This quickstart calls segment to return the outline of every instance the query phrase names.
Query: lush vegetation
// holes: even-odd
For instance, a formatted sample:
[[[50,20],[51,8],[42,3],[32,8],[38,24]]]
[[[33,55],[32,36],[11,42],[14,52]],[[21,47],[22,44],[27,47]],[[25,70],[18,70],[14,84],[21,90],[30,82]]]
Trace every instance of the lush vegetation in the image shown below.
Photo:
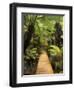
[[[24,17],[23,31],[24,35],[24,56],[23,54],[24,58],[24,74],[35,74],[38,61],[40,54],[43,50],[47,52],[49,59],[50,61],[51,59],[52,68],[53,66],[54,73],[62,73],[63,71],[63,16],[55,15],[38,15],[28,14],[24,14],[23,18]]]

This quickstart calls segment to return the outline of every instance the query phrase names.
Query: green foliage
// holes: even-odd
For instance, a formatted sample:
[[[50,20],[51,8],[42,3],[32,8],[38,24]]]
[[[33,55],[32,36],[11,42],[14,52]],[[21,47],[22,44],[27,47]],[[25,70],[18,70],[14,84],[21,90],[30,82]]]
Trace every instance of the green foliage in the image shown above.
[[[58,46],[54,45],[50,45],[50,48],[48,50],[52,56],[56,55],[57,56],[61,56],[62,55],[62,51],[61,50]]]
[[[63,34],[59,36],[58,37],[59,34],[59,32],[56,33],[57,29],[56,31],[55,25],[58,21],[59,24],[57,24],[61,26],[62,29],[63,27],[63,16],[57,15],[37,15],[29,14],[25,14],[24,17],[24,27],[23,31],[25,35],[26,32],[28,32],[29,25],[33,25],[34,27],[34,32],[32,36],[28,47],[25,51],[24,56],[24,60],[31,60],[36,61],[40,54],[41,50],[45,50],[48,54],[49,58],[51,57],[52,60],[51,61],[53,68],[55,73],[58,73],[63,72],[63,44],[62,46],[63,42],[60,41],[60,44],[57,40],[59,39],[57,39],[56,38],[57,35],[57,38],[60,38],[60,40],[63,40]]]
[[[35,60],[38,55],[37,50],[37,48],[32,48],[28,47],[25,52],[24,58],[28,60],[32,59]]]

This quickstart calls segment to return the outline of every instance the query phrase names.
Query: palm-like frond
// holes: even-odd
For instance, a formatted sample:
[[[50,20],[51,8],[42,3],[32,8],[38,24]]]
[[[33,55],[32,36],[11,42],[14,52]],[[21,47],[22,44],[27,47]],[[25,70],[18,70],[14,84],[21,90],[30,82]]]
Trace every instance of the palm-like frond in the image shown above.
[[[54,55],[58,56],[61,56],[62,52],[60,48],[58,46],[54,45],[50,45],[49,49],[50,55],[56,56]]]

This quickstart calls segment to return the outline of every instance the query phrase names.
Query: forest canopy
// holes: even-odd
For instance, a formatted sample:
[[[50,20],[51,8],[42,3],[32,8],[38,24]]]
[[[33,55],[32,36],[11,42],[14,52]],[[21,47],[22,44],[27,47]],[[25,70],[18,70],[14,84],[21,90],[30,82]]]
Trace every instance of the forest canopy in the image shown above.
[[[23,53],[24,61],[24,74],[35,74],[37,65],[40,55],[43,51],[47,52],[49,59],[51,62],[52,68],[53,66],[54,73],[62,73],[63,71],[63,25],[64,27],[63,22],[63,16],[61,15],[46,15],[30,14],[24,14],[22,15],[23,17],[23,25],[24,41],[24,55]]]

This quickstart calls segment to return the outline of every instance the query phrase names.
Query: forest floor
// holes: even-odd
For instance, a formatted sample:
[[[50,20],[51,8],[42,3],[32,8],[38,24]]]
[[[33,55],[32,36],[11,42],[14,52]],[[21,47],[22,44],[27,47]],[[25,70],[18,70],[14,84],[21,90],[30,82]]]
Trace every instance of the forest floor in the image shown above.
[[[40,55],[37,67],[36,74],[53,74],[53,70],[51,64],[51,63],[46,52],[44,51],[43,50],[41,55]]]

